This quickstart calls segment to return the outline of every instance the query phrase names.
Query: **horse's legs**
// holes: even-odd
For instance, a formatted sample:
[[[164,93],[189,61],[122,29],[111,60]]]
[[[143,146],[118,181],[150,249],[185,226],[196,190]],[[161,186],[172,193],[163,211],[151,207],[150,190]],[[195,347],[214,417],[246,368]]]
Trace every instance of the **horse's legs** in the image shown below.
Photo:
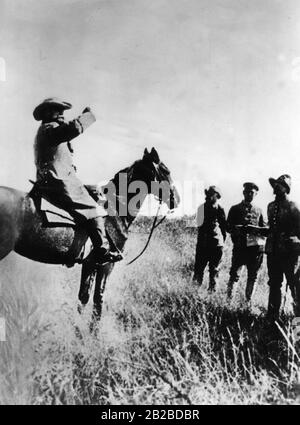
[[[103,300],[103,296],[107,280],[113,268],[113,264],[108,264],[108,265],[98,268],[96,276],[96,280],[95,285],[93,301],[94,303],[93,308],[92,319],[90,328],[93,332],[94,326],[98,323],[100,319],[102,314]]]
[[[87,260],[88,261],[83,262],[82,266],[80,287],[78,296],[80,303],[79,305],[78,303],[78,310],[81,314],[86,304],[88,303],[93,282],[95,278],[95,266],[92,262]]]
[[[100,269],[97,273],[96,278],[94,294],[93,301],[94,302],[93,309],[93,313],[92,320],[95,321],[99,321],[101,317],[102,311],[103,299],[103,295],[107,278],[107,276],[104,270]]]

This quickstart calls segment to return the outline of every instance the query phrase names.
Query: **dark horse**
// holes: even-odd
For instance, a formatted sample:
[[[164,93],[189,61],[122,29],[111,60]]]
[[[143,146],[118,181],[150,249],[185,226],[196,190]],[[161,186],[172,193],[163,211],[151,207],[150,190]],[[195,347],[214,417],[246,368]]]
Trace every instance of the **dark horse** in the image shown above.
[[[93,282],[95,281],[93,319],[99,319],[101,315],[104,289],[108,278],[115,264],[107,264],[100,266],[96,266],[91,255],[82,258],[83,249],[88,239],[88,236],[83,225],[63,225],[54,227],[46,225],[35,201],[32,193],[26,193],[7,187],[0,187],[0,233],[1,237],[0,252],[0,260],[9,254],[13,250],[19,254],[33,260],[46,263],[74,265],[76,263],[82,263],[81,281],[79,293],[80,306],[79,312],[88,302]],[[128,231],[138,212],[146,196],[151,193],[161,202],[165,202],[170,210],[175,209],[179,202],[179,195],[172,181],[169,170],[160,160],[157,152],[153,147],[150,153],[145,149],[143,158],[135,162],[129,167],[120,171],[108,184],[101,188],[107,202],[111,202],[108,196],[113,196],[114,214],[109,213],[104,219],[106,231],[111,243],[122,252],[128,236]],[[128,210],[127,206],[136,194],[128,186],[138,182],[143,182],[148,191],[141,193],[135,208]],[[163,198],[161,190],[153,192],[153,183],[166,184],[169,189],[169,196]],[[126,176],[125,194],[121,192],[119,178],[121,174]],[[110,183],[115,187],[115,192],[109,195],[107,191]],[[123,214],[119,214],[122,209]]]

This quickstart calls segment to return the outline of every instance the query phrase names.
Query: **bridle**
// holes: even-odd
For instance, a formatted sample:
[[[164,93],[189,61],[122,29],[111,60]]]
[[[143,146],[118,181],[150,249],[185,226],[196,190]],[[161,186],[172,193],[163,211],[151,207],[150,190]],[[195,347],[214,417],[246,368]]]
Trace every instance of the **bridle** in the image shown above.
[[[130,265],[143,255],[149,245],[150,242],[155,229],[166,219],[167,215],[166,213],[159,221],[158,218],[162,203],[162,199],[157,199],[159,203],[156,214],[154,219],[152,225],[147,241],[144,247],[140,253],[125,265]],[[155,177],[159,177],[158,170],[158,166],[155,166]]]

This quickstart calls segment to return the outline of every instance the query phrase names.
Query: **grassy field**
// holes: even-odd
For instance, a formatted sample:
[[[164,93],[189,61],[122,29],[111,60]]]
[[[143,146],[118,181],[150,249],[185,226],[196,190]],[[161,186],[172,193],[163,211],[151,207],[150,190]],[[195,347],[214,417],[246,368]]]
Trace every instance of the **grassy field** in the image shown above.
[[[215,294],[207,294],[207,274],[201,289],[192,282],[192,275],[196,236],[196,228],[186,228],[183,219],[165,221],[156,232],[146,253],[132,265],[117,264],[105,293],[103,317],[97,338],[89,333],[90,305],[82,317],[77,314],[77,294],[79,286],[80,266],[71,269],[34,263],[12,254],[1,262],[0,316],[6,319],[7,342],[0,342],[0,403],[17,404],[253,404],[298,404],[300,400],[300,378],[299,359],[290,328],[291,314],[291,302],[289,293],[286,299],[283,317],[283,332],[276,337],[264,319],[268,293],[266,269],[264,262],[251,308],[244,303],[245,279],[244,273],[231,305],[226,301],[226,285],[230,263],[231,244],[228,240],[222,265],[219,286]],[[147,239],[150,221],[144,218],[133,227],[126,251],[126,259],[130,259],[141,250]]]

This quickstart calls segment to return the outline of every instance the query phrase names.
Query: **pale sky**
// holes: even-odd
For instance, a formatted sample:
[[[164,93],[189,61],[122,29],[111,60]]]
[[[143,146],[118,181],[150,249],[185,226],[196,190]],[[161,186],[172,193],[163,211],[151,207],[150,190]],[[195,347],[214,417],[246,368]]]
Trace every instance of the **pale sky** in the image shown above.
[[[32,117],[33,108],[46,97],[59,96],[75,105],[66,117],[75,117],[86,106],[91,106],[98,121],[74,142],[75,160],[81,180],[89,184],[110,178],[120,169],[141,157],[145,147],[155,146],[164,162],[170,169],[175,180],[202,180],[206,185],[218,184],[223,192],[222,204],[227,207],[241,199],[242,182],[255,181],[261,188],[256,201],[264,207],[273,197],[267,178],[289,172],[294,180],[291,198],[300,202],[300,0],[63,0],[0,0],[0,56],[6,61],[6,82],[0,81],[1,102],[0,147],[1,158],[0,184],[29,191],[28,179],[35,177],[32,146],[38,124]]]

